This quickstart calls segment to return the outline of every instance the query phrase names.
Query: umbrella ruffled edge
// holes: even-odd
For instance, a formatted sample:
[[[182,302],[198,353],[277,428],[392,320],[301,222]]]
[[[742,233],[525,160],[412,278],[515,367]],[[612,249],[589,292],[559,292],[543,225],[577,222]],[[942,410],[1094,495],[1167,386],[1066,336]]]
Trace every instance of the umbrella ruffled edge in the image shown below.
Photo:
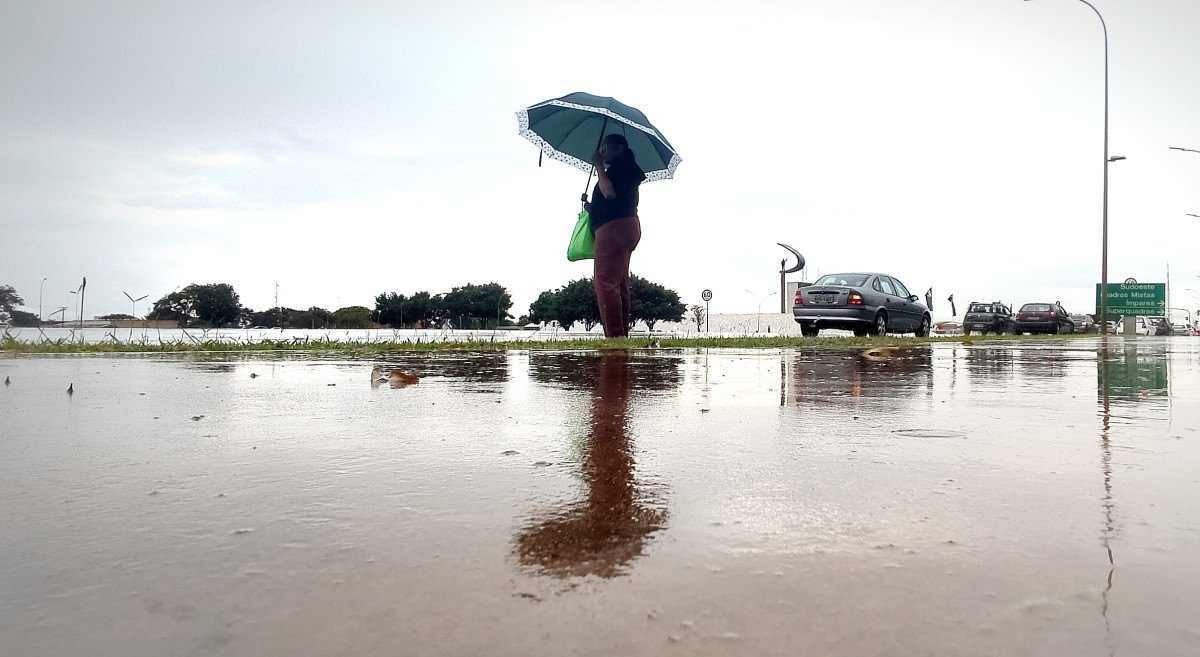
[[[672,179],[682,159],[670,144],[656,131],[603,108],[592,107],[558,100],[551,100],[517,112],[519,135],[538,146],[546,156],[565,163],[585,172],[592,172],[592,164],[556,150],[552,145],[530,128],[528,110],[548,105],[552,105],[594,112],[634,127],[658,139],[671,150],[672,156],[666,169],[659,169],[646,172],[647,182]]]
[[[517,113],[519,135],[538,146],[543,153],[552,159],[558,160],[590,174],[593,165],[573,156],[558,151],[548,142],[529,127],[529,121],[528,110],[522,110]]]
[[[671,179],[674,177],[675,172],[682,160],[678,154],[673,153],[667,168],[652,171],[645,174],[648,182]]]

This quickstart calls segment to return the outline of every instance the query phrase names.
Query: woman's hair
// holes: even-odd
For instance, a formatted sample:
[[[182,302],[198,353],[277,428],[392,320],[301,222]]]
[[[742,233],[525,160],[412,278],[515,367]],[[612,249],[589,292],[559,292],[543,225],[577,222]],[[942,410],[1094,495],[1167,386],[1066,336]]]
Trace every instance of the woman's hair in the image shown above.
[[[610,149],[615,146],[619,146],[623,148],[623,152],[621,159],[636,165],[637,163],[632,150],[629,146],[628,142],[624,135],[617,133],[611,133],[604,136],[603,141],[606,149]]]
[[[604,136],[604,143],[607,148],[615,145],[618,145],[628,149],[629,145],[624,135],[617,133],[611,133]]]

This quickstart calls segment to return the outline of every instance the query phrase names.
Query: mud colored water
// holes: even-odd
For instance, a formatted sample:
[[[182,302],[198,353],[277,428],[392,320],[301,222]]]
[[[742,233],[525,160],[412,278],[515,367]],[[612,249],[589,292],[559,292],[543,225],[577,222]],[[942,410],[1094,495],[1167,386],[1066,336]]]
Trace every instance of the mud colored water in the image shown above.
[[[531,353],[423,356],[395,362],[112,357],[10,358],[0,362],[0,462],[0,653],[7,655],[899,655],[1194,655],[1200,642],[1200,403],[1200,341],[1179,339],[926,347],[870,355],[838,351]],[[417,385],[372,384],[373,365],[406,369],[423,377]]]

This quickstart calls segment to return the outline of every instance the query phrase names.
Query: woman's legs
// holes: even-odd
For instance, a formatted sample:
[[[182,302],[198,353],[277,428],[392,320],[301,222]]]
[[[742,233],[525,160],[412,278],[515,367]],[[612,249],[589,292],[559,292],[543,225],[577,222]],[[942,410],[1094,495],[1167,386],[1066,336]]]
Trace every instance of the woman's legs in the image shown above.
[[[640,220],[635,216],[606,223],[595,232],[594,287],[605,336],[611,338],[627,336],[631,315],[629,268],[631,255],[641,238]]]

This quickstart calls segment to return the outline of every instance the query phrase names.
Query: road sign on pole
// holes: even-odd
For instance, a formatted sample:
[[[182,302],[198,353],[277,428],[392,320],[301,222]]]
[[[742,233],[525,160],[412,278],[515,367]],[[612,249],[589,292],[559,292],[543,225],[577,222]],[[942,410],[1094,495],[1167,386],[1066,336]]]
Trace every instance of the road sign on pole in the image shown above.
[[[1126,283],[1109,283],[1103,298],[1101,294],[1101,285],[1096,284],[1096,300],[1097,314],[1105,304],[1109,315],[1116,316],[1126,315],[1162,316],[1166,315],[1166,285],[1162,283]],[[1108,318],[1098,318],[1102,321]]]
[[[705,333],[709,332],[710,326],[710,322],[709,303],[714,295],[710,289],[704,289],[701,296],[706,305],[705,306]]]

